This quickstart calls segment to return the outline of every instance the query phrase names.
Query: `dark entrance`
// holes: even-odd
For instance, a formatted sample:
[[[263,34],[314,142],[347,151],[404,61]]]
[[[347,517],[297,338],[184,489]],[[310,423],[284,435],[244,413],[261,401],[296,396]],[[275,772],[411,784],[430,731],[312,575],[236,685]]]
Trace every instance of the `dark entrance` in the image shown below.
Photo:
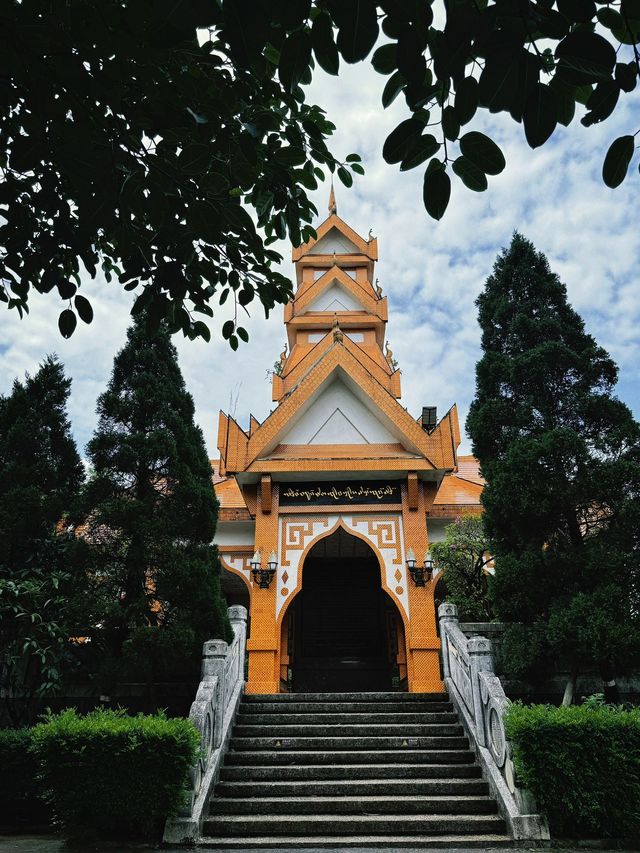
[[[292,689],[296,692],[312,692],[387,691],[398,685],[396,674],[397,638],[395,619],[396,608],[381,587],[379,565],[374,553],[365,542],[339,529],[335,534],[322,540],[309,552],[303,566],[302,589],[293,605],[289,618],[289,644],[291,665]]]

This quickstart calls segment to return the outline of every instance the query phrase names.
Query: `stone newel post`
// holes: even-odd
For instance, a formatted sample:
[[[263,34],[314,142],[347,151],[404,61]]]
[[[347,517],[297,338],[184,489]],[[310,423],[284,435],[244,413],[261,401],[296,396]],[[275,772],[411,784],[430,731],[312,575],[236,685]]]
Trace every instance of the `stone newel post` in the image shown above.
[[[447,638],[446,625],[450,624],[459,625],[457,606],[451,603],[446,602],[439,605],[438,612],[440,632],[443,672],[444,678],[451,678],[449,658],[449,651]]]

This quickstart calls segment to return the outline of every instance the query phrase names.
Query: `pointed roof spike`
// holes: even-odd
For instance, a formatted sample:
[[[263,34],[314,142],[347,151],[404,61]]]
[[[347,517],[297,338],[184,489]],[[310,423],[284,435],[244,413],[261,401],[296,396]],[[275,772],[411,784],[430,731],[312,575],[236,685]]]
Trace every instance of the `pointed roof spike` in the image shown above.
[[[331,180],[331,184],[329,200],[328,209],[330,215],[337,215],[337,206],[334,189],[333,180]]]

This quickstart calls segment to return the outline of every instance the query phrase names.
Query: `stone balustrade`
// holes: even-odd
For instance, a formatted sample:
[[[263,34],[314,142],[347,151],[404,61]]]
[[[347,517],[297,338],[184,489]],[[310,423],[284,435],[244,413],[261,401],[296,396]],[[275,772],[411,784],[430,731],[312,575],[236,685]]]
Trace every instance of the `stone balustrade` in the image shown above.
[[[443,675],[447,689],[483,769],[484,776],[515,839],[544,840],[550,838],[546,818],[536,812],[536,805],[532,796],[518,784],[511,756],[511,747],[505,733],[504,717],[509,701],[494,670],[494,659],[491,641],[483,636],[467,637],[460,627],[456,605],[444,602],[438,609],[442,650]]]
[[[192,843],[200,837],[203,818],[206,814],[208,799],[217,779],[244,686],[244,670],[247,624],[247,609],[238,605],[228,608],[228,614],[235,637],[230,644],[220,640],[212,640],[204,642],[201,679],[189,716],[201,734],[201,751],[199,759],[191,771],[188,795],[180,815],[167,819],[163,839],[165,843]]]

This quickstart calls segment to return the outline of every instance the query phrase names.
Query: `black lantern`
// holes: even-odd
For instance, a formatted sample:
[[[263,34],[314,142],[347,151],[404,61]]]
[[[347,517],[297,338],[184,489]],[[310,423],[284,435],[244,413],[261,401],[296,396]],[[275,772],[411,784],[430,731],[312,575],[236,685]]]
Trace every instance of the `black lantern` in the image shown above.
[[[265,589],[269,588],[277,567],[277,559],[274,552],[271,553],[267,564],[267,568],[262,568],[260,552],[256,551],[251,561],[251,569],[254,580],[254,583],[258,584],[260,588]]]
[[[406,561],[408,570],[410,573],[414,582],[415,586],[425,587],[424,576],[424,571],[422,567],[417,566],[417,562],[413,548],[408,548]]]
[[[406,561],[408,570],[410,573],[416,587],[425,587],[426,583],[431,580],[433,573],[434,563],[427,551],[425,555],[422,566],[417,565],[417,561],[413,549],[409,548],[407,552],[407,557]]]

